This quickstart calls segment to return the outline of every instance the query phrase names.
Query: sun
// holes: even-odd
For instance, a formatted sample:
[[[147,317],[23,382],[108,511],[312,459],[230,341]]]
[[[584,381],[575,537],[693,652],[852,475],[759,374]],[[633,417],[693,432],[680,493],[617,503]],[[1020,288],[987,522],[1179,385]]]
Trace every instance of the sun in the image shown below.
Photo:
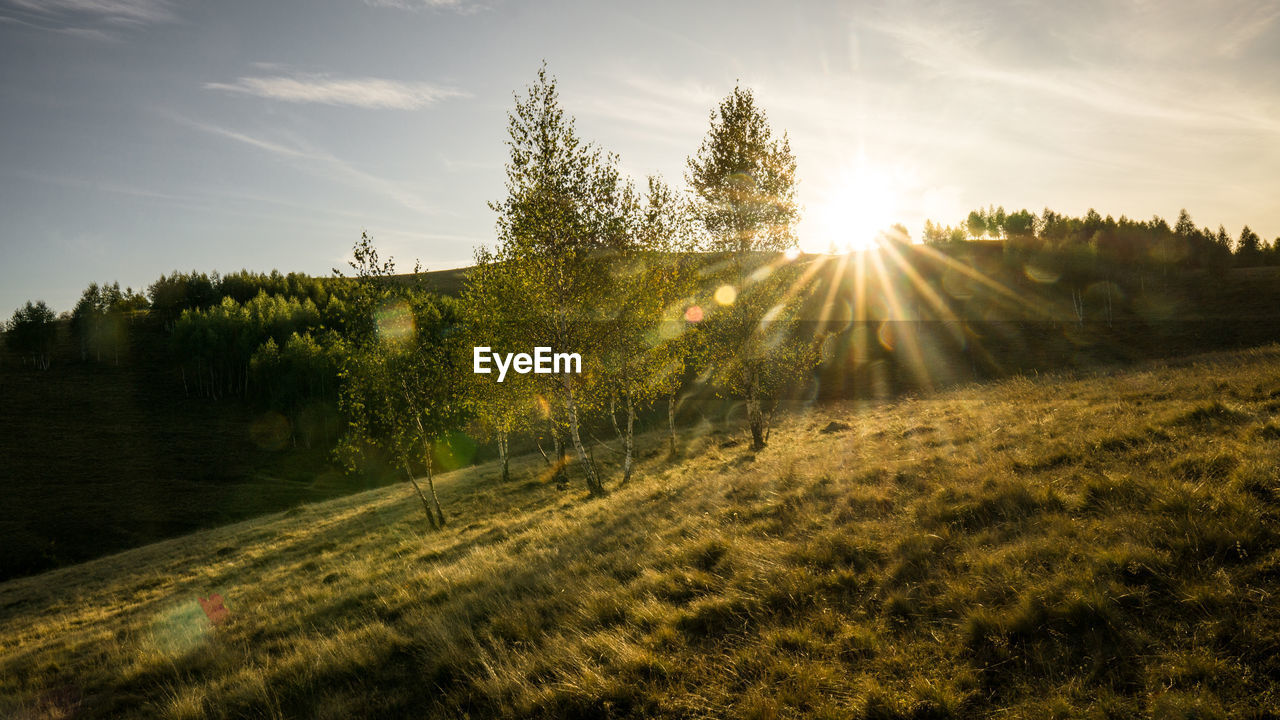
[[[812,208],[805,245],[815,252],[853,252],[872,249],[877,246],[877,235],[900,220],[902,200],[902,184],[897,174],[860,158],[838,174],[828,186],[816,207]]]

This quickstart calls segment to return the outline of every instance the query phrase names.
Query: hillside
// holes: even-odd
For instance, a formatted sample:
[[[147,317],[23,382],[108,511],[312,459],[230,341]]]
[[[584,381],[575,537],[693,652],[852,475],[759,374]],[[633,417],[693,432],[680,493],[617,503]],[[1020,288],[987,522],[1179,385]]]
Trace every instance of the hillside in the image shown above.
[[[538,457],[517,462],[515,482],[501,485],[492,466],[463,469],[438,480],[451,527],[430,535],[406,486],[388,487],[175,539],[0,586],[0,712],[25,717],[378,717],[693,717],[1038,718],[1053,717],[1264,718],[1280,714],[1280,608],[1273,597],[1280,567],[1280,346],[1101,373],[1013,379],[882,404],[825,406],[785,418],[765,451],[752,455],[737,433],[705,425],[691,431],[682,461],[672,465],[659,453],[660,438],[644,438],[640,479],[589,502],[579,483],[557,491]],[[212,628],[196,599],[216,592],[224,596],[230,619]]]
[[[181,534],[352,492],[362,487],[330,468],[326,449],[296,446],[273,434],[272,416],[234,399],[218,402],[186,395],[167,349],[167,337],[146,322],[135,322],[118,366],[112,358],[83,362],[65,325],[49,371],[37,372],[0,353],[0,543],[0,579],[41,571]]]
[[[164,313],[133,315],[122,356],[84,359],[68,325],[61,322],[51,370],[39,372],[0,351],[0,548],[0,579],[27,575],[182,534],[372,487],[378,481],[347,478],[333,466],[328,450],[341,423],[331,397],[306,406],[312,426],[318,417],[333,433],[308,448],[304,437],[284,435],[304,425],[299,407],[229,392],[216,401],[183,388],[197,368],[162,328]],[[1149,359],[1256,345],[1280,340],[1280,289],[1275,268],[1234,268],[1218,279],[1194,270],[1117,269],[1113,280],[1080,288],[1063,278],[1048,283],[1042,269],[1032,273],[997,243],[970,243],[945,250],[914,244],[863,256],[804,255],[796,260],[813,283],[803,309],[801,333],[829,333],[819,371],[793,391],[802,401],[879,398],[1018,373],[1126,364]],[[244,273],[225,275],[216,290],[208,276],[181,290],[178,273],[169,277],[168,316],[178,311],[180,298],[207,303],[225,291],[246,302],[264,288],[310,297],[324,295],[318,278]],[[456,296],[470,267],[396,276],[397,281]],[[689,374],[680,421],[719,411],[713,390]],[[493,456],[494,445],[458,434],[466,460]],[[640,419],[643,427],[665,422],[665,408]],[[517,449],[532,448],[531,437],[514,438]],[[1072,293],[1080,291],[1079,314]]]

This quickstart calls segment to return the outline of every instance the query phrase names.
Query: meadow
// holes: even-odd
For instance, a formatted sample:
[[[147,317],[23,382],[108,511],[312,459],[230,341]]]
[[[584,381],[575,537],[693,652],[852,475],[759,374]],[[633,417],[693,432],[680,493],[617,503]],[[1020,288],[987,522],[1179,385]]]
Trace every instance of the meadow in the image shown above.
[[[409,487],[389,486],[165,541],[0,585],[0,714],[16,717],[317,718],[371,717],[1100,718],[1263,718],[1280,716],[1280,474],[1280,345],[1140,365],[1001,380],[873,403],[846,401],[797,409],[780,419],[765,450],[751,452],[738,415],[704,421],[690,430],[677,458],[668,458],[662,434],[641,435],[638,476],[600,498],[588,498],[574,464],[568,489],[558,487],[538,455],[516,458],[512,482],[502,483],[493,463],[466,468],[436,479],[450,524],[432,533]],[[213,626],[198,600],[221,593],[230,617]]]

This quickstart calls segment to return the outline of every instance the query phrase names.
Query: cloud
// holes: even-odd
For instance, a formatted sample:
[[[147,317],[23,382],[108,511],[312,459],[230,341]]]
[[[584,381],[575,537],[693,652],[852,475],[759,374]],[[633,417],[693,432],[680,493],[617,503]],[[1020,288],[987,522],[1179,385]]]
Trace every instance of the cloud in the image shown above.
[[[695,136],[705,131],[709,111],[714,107],[719,98],[716,93],[706,86],[691,80],[658,77],[628,69],[623,71],[606,71],[598,73],[599,80],[592,85],[590,92],[565,91],[564,104],[580,116],[603,119],[613,127],[625,129],[629,134],[650,140],[678,146],[686,145]]]
[[[0,4],[29,17],[71,26],[100,23],[117,26],[141,26],[172,22],[177,19],[169,0],[0,0]]]
[[[373,109],[418,109],[449,98],[466,97],[466,93],[453,89],[420,82],[403,82],[379,78],[342,78],[324,74],[293,74],[285,75],[242,77],[231,83],[208,82],[203,86],[208,89],[255,96],[287,102],[341,105]]]
[[[865,21],[858,24],[893,41],[899,54],[932,77],[960,83],[968,90],[1003,88],[1002,101],[1016,100],[1019,94],[1032,94],[1113,115],[1166,122],[1182,128],[1269,133],[1280,132],[1269,100],[1258,97],[1248,99],[1235,88],[1219,91],[1220,76],[1183,69],[1175,73],[1166,67],[1175,48],[1182,54],[1189,40],[1185,29],[1167,30],[1145,25],[1145,33],[1134,29],[1135,21],[1121,24],[1132,32],[1128,43],[1103,43],[1064,62],[1038,64],[1031,37],[1018,44],[1008,42],[980,24],[933,16],[927,18],[909,15]],[[1233,54],[1256,39],[1273,17],[1255,12],[1240,16],[1254,18],[1257,22],[1234,21],[1226,33],[1227,45],[1217,49],[1222,54]],[[1052,35],[1041,40],[1052,43]],[[1091,37],[1082,30],[1079,37]]]
[[[368,173],[329,153],[298,145],[288,145],[256,137],[230,129],[202,122],[173,114],[172,119],[191,128],[238,142],[265,151],[270,154],[296,161],[299,165],[324,177],[341,179],[351,186],[388,198],[406,208],[427,216],[437,216],[448,213],[430,204],[416,194],[406,189],[403,184]]]
[[[481,6],[469,0],[364,0],[365,4],[372,7],[391,8],[410,11],[431,10],[444,10],[451,11],[461,14],[470,14],[480,10]]]

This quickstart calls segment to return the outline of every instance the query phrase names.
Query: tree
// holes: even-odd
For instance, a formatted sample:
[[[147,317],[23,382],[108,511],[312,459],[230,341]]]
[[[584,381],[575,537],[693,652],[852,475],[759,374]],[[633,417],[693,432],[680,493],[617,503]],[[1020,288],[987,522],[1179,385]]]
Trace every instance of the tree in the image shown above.
[[[635,239],[628,234],[626,185],[619,178],[616,157],[578,139],[573,121],[560,106],[556,82],[543,67],[523,98],[518,97],[507,126],[510,159],[506,166],[506,198],[490,205],[497,213],[497,247],[477,251],[477,266],[468,279],[468,306],[493,319],[487,326],[494,333],[491,347],[501,352],[530,352],[538,346],[581,355],[582,373],[566,371],[530,376],[538,395],[555,400],[550,415],[556,426],[555,434],[566,431],[574,447],[590,493],[600,495],[605,489],[580,435],[580,422],[594,395],[590,385],[600,377],[603,351],[613,339],[609,334],[610,307],[616,296],[613,269],[618,257],[630,251]]]
[[[1173,229],[1174,234],[1182,238],[1189,238],[1197,233],[1197,229],[1188,211],[1184,208],[1182,208]]]
[[[380,450],[403,470],[420,500],[431,527],[438,530],[446,521],[433,483],[434,455],[445,436],[462,424],[466,416],[457,303],[389,280],[394,273],[393,260],[381,261],[367,233],[355,246],[355,260],[351,263],[361,287],[361,305],[372,310],[366,332],[358,339],[342,372],[341,409],[348,419],[349,431],[337,453],[350,469],[371,449]],[[414,471],[415,460],[425,467],[429,498],[418,483]]]
[[[1243,267],[1251,267],[1261,264],[1264,249],[1260,237],[1246,225],[1242,230],[1236,248],[1236,265]]]
[[[1229,254],[1234,251],[1233,242],[1223,225],[1220,225],[1214,239],[1215,244],[1220,248],[1224,250]]]
[[[661,179],[650,176],[644,203],[630,205],[634,247],[617,257],[615,274],[622,279],[612,304],[610,343],[604,350],[602,384],[608,395],[610,419],[623,447],[623,483],[630,480],[634,465],[634,429],[637,411],[664,397],[668,402],[668,419],[673,454],[675,450],[674,425],[675,396],[683,377],[688,351],[684,301],[695,291],[696,269],[691,255],[697,243],[687,206]],[[617,409],[623,413],[623,423],[618,422]]]
[[[785,133],[781,140],[774,140],[765,114],[757,108],[751,91],[737,86],[711,114],[709,132],[697,153],[689,159],[686,178],[693,192],[694,213],[706,230],[711,250],[729,253],[722,271],[708,274],[715,283],[715,301],[698,331],[705,333],[709,367],[721,388],[745,400],[753,448],[762,449],[768,439],[763,404],[772,399],[786,382],[816,364],[817,354],[793,333],[799,318],[799,274],[793,264],[776,255],[797,246],[793,228],[799,213],[795,198],[796,164]]]
[[[709,132],[697,154],[688,160],[687,180],[697,196],[695,211],[709,233],[710,250],[735,252],[741,255],[756,252],[783,252],[796,246],[794,227],[800,213],[795,200],[796,162],[785,133],[780,141],[774,141],[765,114],[757,108],[751,90],[737,87],[711,114]]]
[[[53,346],[56,336],[55,314],[43,300],[33,303],[29,301],[22,307],[16,310],[4,328],[6,344],[11,350],[22,356],[24,364],[27,356],[31,358],[33,366],[41,370],[49,370]]]
[[[988,230],[987,219],[984,211],[980,209],[970,212],[965,222],[965,225],[971,237],[976,240],[984,236]]]
[[[126,317],[129,313],[148,308],[149,303],[145,297],[129,288],[122,291],[118,282],[100,285],[95,282],[88,286],[72,311],[71,320],[72,328],[79,341],[82,360],[86,360],[91,351],[99,362],[104,353],[114,356],[114,361],[118,366],[120,352],[127,339]]]
[[[999,238],[1005,233],[1007,216],[1003,205],[995,208],[988,207],[987,220],[987,232],[994,238]]]
[[[509,442],[511,436],[532,426],[536,418],[537,388],[527,375],[509,373],[501,384],[488,375],[473,372],[468,375],[468,401],[480,435],[492,438],[498,447],[502,482],[510,481]],[[502,353],[517,352],[511,326],[495,313],[488,303],[507,289],[518,284],[517,279],[508,275],[516,267],[490,262],[481,262],[469,273],[459,305],[463,318],[463,328],[468,337],[463,347],[491,347]]]
[[[1008,215],[1005,219],[1005,231],[1008,239],[1031,239],[1035,233],[1036,217],[1026,209],[1023,209]]]

